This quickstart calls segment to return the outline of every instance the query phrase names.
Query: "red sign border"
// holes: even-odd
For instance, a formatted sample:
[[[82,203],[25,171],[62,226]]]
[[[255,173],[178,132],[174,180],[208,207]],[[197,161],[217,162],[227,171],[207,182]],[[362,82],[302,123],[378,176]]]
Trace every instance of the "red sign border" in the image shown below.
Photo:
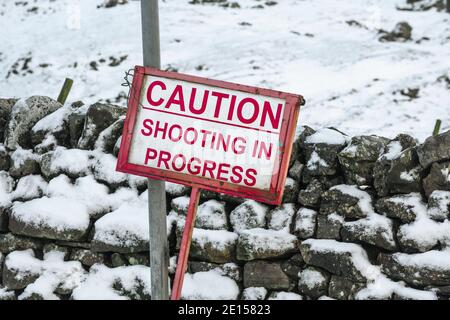
[[[304,104],[303,96],[273,90],[254,87],[178,73],[166,71],[148,67],[136,66],[134,70],[134,75],[128,103],[128,108],[123,130],[121,144],[117,162],[116,171],[142,176],[157,180],[162,180],[189,186],[195,186],[207,190],[228,194],[232,196],[249,198],[265,203],[279,205],[282,199],[290,158],[300,106]],[[262,190],[224,182],[182,173],[147,167],[128,163],[128,159],[139,103],[143,89],[143,80],[145,75],[155,76],[184,81],[255,94],[282,99],[286,101],[281,127],[280,137],[282,142],[279,148],[280,155],[274,169],[271,180],[270,191]]]

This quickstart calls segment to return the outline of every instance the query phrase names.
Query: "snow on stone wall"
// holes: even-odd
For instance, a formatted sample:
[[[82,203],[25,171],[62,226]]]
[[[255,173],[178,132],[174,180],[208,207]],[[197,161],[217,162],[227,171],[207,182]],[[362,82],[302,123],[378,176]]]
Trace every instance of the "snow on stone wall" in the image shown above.
[[[348,136],[332,128],[317,130],[303,126],[296,139],[282,205],[275,207],[211,192],[203,192],[193,236],[188,272],[182,294],[184,299],[450,299],[450,131],[430,138],[420,145],[410,136],[401,133],[393,140],[376,136]],[[88,106],[78,102],[64,107],[50,98],[34,96],[26,99],[0,99],[1,122],[6,124],[0,132],[0,299],[148,299],[151,295],[149,282],[148,233],[146,179],[115,172],[116,155],[126,109],[117,106],[98,103]],[[189,188],[167,182],[167,214],[170,254],[170,276],[174,275],[177,254],[189,200]]]

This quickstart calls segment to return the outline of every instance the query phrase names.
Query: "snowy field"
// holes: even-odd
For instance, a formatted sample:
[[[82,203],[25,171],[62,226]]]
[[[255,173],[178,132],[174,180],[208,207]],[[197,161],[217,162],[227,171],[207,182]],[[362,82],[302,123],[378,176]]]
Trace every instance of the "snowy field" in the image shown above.
[[[299,93],[305,96],[307,103],[301,112],[300,124],[316,128],[333,126],[349,134],[380,134],[393,138],[399,131],[411,134],[422,140],[431,134],[436,118],[443,120],[442,130],[450,129],[450,84],[437,78],[450,75],[450,14],[433,10],[421,12],[396,10],[406,1],[367,0],[341,1],[317,0],[281,0],[276,3],[254,0],[239,0],[240,8],[225,8],[215,4],[193,5],[187,0],[160,1],[161,43],[163,68],[200,76]],[[37,94],[56,97],[65,77],[74,78],[74,86],[68,102],[79,100],[89,103],[102,99],[125,105],[126,90],[121,85],[125,71],[142,62],[139,0],[109,8],[99,7],[103,0],[58,0],[20,1],[0,0],[0,97],[24,97]],[[399,21],[407,21],[412,27],[412,40],[405,42],[379,42],[379,29],[391,31]],[[411,98],[400,93],[419,88],[417,98]]]

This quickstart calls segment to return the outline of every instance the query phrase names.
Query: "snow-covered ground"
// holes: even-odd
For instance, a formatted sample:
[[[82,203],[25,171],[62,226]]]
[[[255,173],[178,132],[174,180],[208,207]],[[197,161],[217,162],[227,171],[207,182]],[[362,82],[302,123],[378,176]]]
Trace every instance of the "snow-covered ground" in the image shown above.
[[[239,0],[240,8],[224,8],[216,4],[192,5],[189,0],[160,1],[162,68],[175,68],[180,72],[229,81],[299,93],[305,96],[307,103],[301,112],[300,123],[316,127],[334,126],[349,134],[380,134],[391,138],[400,132],[410,133],[422,140],[432,133],[435,120],[439,117],[443,122],[442,130],[450,129],[450,85],[437,79],[450,73],[450,15],[444,12],[429,11],[421,12],[401,11],[396,9],[396,5],[403,5],[405,1],[368,0],[340,1],[318,0],[282,0],[274,5],[266,5],[264,1],[252,0]],[[104,0],[45,0],[24,2],[0,0],[0,97],[21,97],[38,94],[56,97],[66,76],[75,80],[69,101],[82,100],[89,103],[103,98],[125,105],[126,88],[122,87],[124,72],[142,62],[139,0],[109,8],[97,8]],[[411,42],[380,42],[378,29],[391,31],[399,21],[407,21],[413,28]],[[410,88],[419,88],[418,98],[412,99],[399,93]],[[360,26],[346,22],[352,20],[359,22]]]

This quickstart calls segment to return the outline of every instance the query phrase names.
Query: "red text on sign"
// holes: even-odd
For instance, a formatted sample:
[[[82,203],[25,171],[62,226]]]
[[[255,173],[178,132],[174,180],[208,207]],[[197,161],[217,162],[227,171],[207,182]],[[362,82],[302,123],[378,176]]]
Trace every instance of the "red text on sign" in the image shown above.
[[[153,107],[159,107],[164,106],[165,109],[176,109],[182,112],[188,112],[196,115],[200,115],[206,112],[207,107],[213,108],[213,117],[218,118],[224,113],[227,121],[238,121],[243,124],[249,125],[256,124],[264,128],[270,125],[270,129],[279,130],[282,114],[283,105],[279,103],[274,106],[267,100],[261,103],[251,97],[245,97],[240,99],[235,95],[212,90],[203,90],[203,94],[198,94],[200,90],[194,86],[189,90],[184,88],[182,84],[177,84],[171,92],[168,99],[161,98],[161,93],[167,90],[167,85],[162,81],[156,80],[151,82],[147,90],[147,102]],[[202,103],[196,106],[197,96]],[[184,97],[186,92],[188,96]]]
[[[173,170],[179,172],[186,171],[190,174],[218,180],[237,184],[242,182],[247,186],[251,187],[255,185],[257,172],[256,169],[251,168],[245,169],[238,165],[234,166],[227,163],[218,162],[211,160],[202,160],[196,157],[187,157],[182,154],[178,154],[174,155],[170,152],[165,150],[156,150],[152,148],[147,148],[144,162],[146,166],[151,161],[156,160],[156,167],[165,170]]]

